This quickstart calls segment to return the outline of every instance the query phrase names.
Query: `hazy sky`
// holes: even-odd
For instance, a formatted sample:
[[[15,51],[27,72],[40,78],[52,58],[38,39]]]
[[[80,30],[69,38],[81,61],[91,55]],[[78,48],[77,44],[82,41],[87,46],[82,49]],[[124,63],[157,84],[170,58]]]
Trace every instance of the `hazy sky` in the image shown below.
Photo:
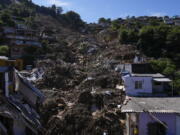
[[[64,9],[64,11],[72,10],[75,11],[80,14],[82,19],[88,22],[96,22],[100,17],[111,18],[113,19],[121,17],[132,16],[140,16],[144,15],[153,16],[158,16],[169,15],[171,16],[176,15],[180,15],[180,0],[33,0],[34,3],[41,5],[49,6],[53,4],[55,4],[58,6],[62,6]]]

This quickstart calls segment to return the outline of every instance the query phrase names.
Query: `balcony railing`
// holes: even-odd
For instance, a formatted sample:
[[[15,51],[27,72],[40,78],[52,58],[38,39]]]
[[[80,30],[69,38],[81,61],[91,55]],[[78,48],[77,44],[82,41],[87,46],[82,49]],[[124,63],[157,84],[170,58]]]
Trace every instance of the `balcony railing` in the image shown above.
[[[41,43],[40,42],[32,41],[28,41],[16,40],[17,41],[13,41],[10,43],[17,45],[27,45],[32,46],[30,45],[34,46],[41,47]]]

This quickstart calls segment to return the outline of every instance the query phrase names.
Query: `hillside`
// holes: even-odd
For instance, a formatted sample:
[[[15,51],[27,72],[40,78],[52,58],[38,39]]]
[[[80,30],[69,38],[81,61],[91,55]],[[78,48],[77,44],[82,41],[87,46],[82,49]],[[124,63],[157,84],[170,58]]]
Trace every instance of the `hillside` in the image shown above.
[[[71,11],[63,14],[62,8],[58,7],[58,12],[56,6],[46,7],[36,5],[26,0],[21,0],[17,3],[13,3],[9,0],[1,0],[0,25],[14,27],[14,22],[13,17],[19,18],[30,28],[39,31],[41,39],[42,48],[30,52],[33,57],[33,61],[36,68],[42,69],[44,73],[43,78],[33,83],[44,92],[47,98],[40,111],[44,128],[46,129],[44,134],[49,135],[57,135],[55,134],[68,135],[74,134],[83,135],[97,135],[107,133],[110,135],[123,135],[123,129],[125,125],[124,120],[125,117],[121,114],[119,109],[125,98],[124,92],[119,87],[122,81],[117,69],[120,63],[131,63],[136,55],[140,55],[148,60],[150,60],[157,71],[167,75],[175,79],[175,88],[179,91],[179,87],[180,76],[179,72],[180,50],[180,27],[163,24],[162,18],[154,17],[144,17],[147,19],[142,22],[142,18],[133,18],[110,20],[101,18],[97,24],[88,24],[83,21],[78,13]],[[0,39],[0,44],[4,46],[4,41]]]

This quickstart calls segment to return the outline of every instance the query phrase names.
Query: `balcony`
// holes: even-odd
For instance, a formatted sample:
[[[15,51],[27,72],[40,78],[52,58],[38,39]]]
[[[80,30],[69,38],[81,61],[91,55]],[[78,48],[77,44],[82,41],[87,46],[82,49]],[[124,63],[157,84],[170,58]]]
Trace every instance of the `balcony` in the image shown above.
[[[32,46],[41,47],[41,43],[37,41],[27,41],[19,40],[15,40],[17,41],[12,41],[11,44],[18,45],[24,45],[22,46],[26,45],[24,46],[28,45],[26,46]]]

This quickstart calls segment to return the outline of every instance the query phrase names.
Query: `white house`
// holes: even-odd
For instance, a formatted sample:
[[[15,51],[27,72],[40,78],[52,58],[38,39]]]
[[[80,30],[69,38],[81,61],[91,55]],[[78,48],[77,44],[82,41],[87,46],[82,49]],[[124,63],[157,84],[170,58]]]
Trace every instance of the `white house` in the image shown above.
[[[174,23],[173,19],[168,17],[164,17],[163,19],[164,23],[169,25],[173,25]]]
[[[133,74],[133,73],[122,77],[124,83],[124,87],[125,89],[126,95],[131,96],[145,96],[160,95],[165,94],[169,92],[170,92],[171,88],[170,89],[168,83],[172,81],[171,80],[165,77],[161,74]]]
[[[180,26],[180,19],[175,19],[174,21],[176,26]]]

